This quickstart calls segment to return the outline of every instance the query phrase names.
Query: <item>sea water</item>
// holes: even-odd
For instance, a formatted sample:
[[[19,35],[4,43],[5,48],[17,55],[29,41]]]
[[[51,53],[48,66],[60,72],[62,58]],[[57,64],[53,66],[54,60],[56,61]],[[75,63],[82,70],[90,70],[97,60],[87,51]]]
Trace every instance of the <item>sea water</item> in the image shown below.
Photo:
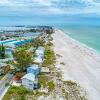
[[[80,42],[81,43],[82,43],[90,47],[91,48],[92,48],[98,52],[100,53],[100,26],[85,26],[81,25],[83,26],[75,25],[67,25],[65,26],[60,26],[59,28],[63,31],[68,35],[74,39]]]

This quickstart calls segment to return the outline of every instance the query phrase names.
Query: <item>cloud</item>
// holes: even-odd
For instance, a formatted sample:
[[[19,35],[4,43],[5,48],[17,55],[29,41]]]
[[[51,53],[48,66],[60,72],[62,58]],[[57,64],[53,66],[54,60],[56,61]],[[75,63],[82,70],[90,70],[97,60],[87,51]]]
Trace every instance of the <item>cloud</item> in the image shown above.
[[[100,1],[98,0],[0,0],[0,10],[3,11],[3,10],[5,11],[7,10],[9,12],[14,13],[15,10],[15,13],[25,12],[29,13],[28,12],[36,14],[40,13],[45,14],[79,14],[84,13],[82,14],[86,13],[84,14],[89,13],[93,13],[100,14],[100,10],[99,12],[100,6]]]

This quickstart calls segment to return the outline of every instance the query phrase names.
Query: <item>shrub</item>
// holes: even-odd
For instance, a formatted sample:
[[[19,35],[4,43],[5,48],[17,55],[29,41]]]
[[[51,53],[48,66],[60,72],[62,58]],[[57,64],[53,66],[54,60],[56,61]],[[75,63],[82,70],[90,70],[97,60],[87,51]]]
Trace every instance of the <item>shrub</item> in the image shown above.
[[[12,86],[8,89],[8,93],[11,94],[24,95],[28,93],[28,90],[22,86],[18,87],[14,86]]]
[[[38,78],[39,82],[40,85],[44,87],[46,87],[46,85],[49,79],[49,77],[44,75],[40,75]]]
[[[10,68],[10,66],[4,66],[3,69],[3,71],[5,74],[9,72]]]
[[[44,66],[49,66],[55,63],[55,56],[54,51],[53,51],[50,49],[46,49],[44,55],[45,60],[44,61],[42,65],[42,66],[46,67]]]
[[[53,81],[49,82],[48,82],[47,86],[48,84],[48,90],[50,91],[54,90],[55,86],[55,83],[54,85]]]

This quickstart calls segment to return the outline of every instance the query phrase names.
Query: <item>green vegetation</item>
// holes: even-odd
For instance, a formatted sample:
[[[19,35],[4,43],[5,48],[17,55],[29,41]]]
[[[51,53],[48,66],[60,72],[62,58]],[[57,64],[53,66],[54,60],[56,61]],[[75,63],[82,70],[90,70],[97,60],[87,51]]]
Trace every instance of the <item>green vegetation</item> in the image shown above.
[[[48,90],[50,91],[54,90],[55,86],[56,85],[52,82],[54,81],[49,81],[51,82],[48,82],[47,86],[48,84]]]
[[[2,45],[4,44],[0,45],[0,59],[4,59],[8,56],[6,55],[5,54],[5,47]]]
[[[54,51],[49,48],[46,48],[44,54],[44,58],[45,58],[43,63],[42,66],[47,67],[48,67],[54,64],[55,62],[55,55]]]
[[[19,95],[24,95],[28,93],[27,89],[21,86],[19,87],[14,86],[10,86],[10,87],[8,91],[9,94],[11,94],[15,93]]]
[[[68,81],[64,81],[64,84],[67,84],[69,86],[77,85],[78,84],[73,81],[69,80]]]
[[[16,65],[14,61],[8,61],[7,64]]]
[[[0,80],[4,77],[3,73],[1,76],[0,74]]]
[[[6,74],[10,71],[10,66],[8,64],[6,67],[5,65],[2,69],[3,73]]]
[[[53,90],[54,90],[55,86],[55,85],[52,80],[51,82],[51,78],[48,76],[44,75],[39,75],[38,77],[39,83],[42,87],[47,88],[48,88],[49,92]]]
[[[37,49],[39,46],[43,46],[45,42],[44,39],[40,38],[42,37],[38,37],[34,39],[33,38],[32,44],[33,42],[33,46]]]
[[[62,89],[62,92],[64,96],[66,99],[67,100],[68,100],[68,91],[65,91],[65,89]]]
[[[38,77],[39,83],[41,86],[46,87],[47,83],[50,79],[48,76],[43,75],[39,75]]]
[[[31,53],[26,51],[27,50],[19,49],[21,50],[16,50],[13,55],[14,55],[14,57],[18,64],[20,70],[23,72],[27,66],[28,65],[32,62],[32,54]]]
[[[60,72],[56,72],[56,76],[57,78],[61,78],[62,76]]]
[[[28,43],[22,46],[19,46],[15,49],[20,50],[27,50],[32,47],[32,43]]]
[[[50,29],[46,30],[46,33],[50,35],[53,33],[53,29]]]
[[[30,92],[28,91],[27,90],[27,89],[21,86],[20,87],[10,86],[10,87],[2,100],[12,100],[10,99],[14,98],[14,100],[25,100],[26,93],[27,94]]]
[[[48,94],[49,93],[40,92],[37,90],[36,90],[34,95],[36,96],[34,97],[38,97],[42,95],[43,95],[47,96]]]
[[[4,65],[0,72],[0,81],[8,72],[9,74],[10,68],[10,66],[8,65],[5,66]]]

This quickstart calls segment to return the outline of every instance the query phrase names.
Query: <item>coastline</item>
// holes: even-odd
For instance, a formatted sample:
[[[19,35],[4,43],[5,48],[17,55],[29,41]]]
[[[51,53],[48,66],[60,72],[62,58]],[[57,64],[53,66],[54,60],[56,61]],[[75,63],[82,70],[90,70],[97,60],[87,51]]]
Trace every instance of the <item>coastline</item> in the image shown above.
[[[63,29],[59,29],[55,28],[57,30],[59,30],[65,34],[67,37],[80,46],[84,47],[85,48],[90,52],[94,54],[96,56],[100,56],[100,52],[93,48],[84,43],[81,42],[75,39],[68,35],[69,33],[70,35],[70,32],[66,32],[66,34],[64,30],[63,32]]]
[[[100,89],[97,87],[100,87],[99,80],[100,82],[100,78],[98,77],[100,74],[100,55],[95,52],[90,48],[73,39],[66,34],[60,30],[59,29],[55,29],[55,34],[54,32],[53,37],[54,41],[53,39],[54,49],[55,53],[61,55],[61,57],[57,57],[57,59],[56,66],[61,69],[62,73],[63,80],[71,80],[75,81],[81,85],[79,86],[82,86],[87,92],[87,93],[89,100],[99,100],[100,94]],[[61,62],[65,63],[65,65],[62,65]]]
[[[90,43],[87,42],[82,42],[85,41],[86,38],[87,36],[85,37],[84,35],[82,41],[80,41],[80,39],[77,39],[81,37],[74,37],[73,35],[74,35],[73,33],[74,33],[74,32],[72,32],[70,30],[68,30],[65,28],[62,27],[57,29],[60,29],[62,32],[64,32],[66,35],[68,35],[71,39],[75,40],[77,42],[81,45],[85,46],[86,47],[97,54],[98,55],[99,54],[100,55],[100,49],[98,49],[97,47],[95,47],[96,45],[93,45],[93,43],[95,43],[96,41],[95,41],[96,37],[93,38],[91,38],[91,36],[89,36],[90,38],[87,38],[87,40],[86,41],[89,39],[89,41]],[[93,35],[93,33],[95,33],[93,28],[93,32],[90,34]],[[85,32],[84,31],[82,32],[83,35],[83,32],[86,33],[86,30],[88,31],[86,28]],[[81,32],[79,33],[79,32],[77,32],[79,35]],[[98,38],[97,39],[98,42],[97,43],[99,43]],[[76,30],[75,30],[75,34],[78,35],[76,34]],[[99,30],[97,30],[99,32]],[[93,43],[91,41],[93,41]],[[97,35],[97,32],[96,35]],[[99,36],[96,36],[99,37]],[[98,45],[99,48],[99,45]],[[74,29],[73,30],[74,31]],[[88,33],[87,34],[88,35]],[[84,27],[84,26],[83,27]],[[77,30],[78,30],[78,29]],[[79,29],[80,30],[80,29]],[[92,30],[91,30],[92,31]],[[90,32],[90,31],[89,31]],[[86,34],[85,34],[86,35]],[[93,37],[93,36],[92,36]]]

